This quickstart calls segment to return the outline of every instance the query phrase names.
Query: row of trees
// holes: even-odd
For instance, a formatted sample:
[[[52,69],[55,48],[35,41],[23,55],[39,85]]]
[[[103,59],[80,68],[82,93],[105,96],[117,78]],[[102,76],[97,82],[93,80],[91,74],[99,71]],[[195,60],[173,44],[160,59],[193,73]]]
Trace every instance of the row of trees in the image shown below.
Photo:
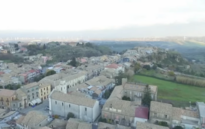
[[[95,45],[90,43],[83,44],[79,44],[79,45],[73,47],[69,45],[59,45],[59,43],[55,43],[57,42],[53,43],[50,43],[45,46],[35,45],[31,45],[27,46],[28,51],[29,55],[33,55],[40,54],[40,53],[45,55],[47,54],[52,56],[54,61],[58,62],[62,61],[65,62],[73,57],[75,58],[80,57],[84,57],[84,56],[88,57],[95,56],[108,55],[112,53],[112,52],[108,47]]]
[[[182,76],[176,76],[176,82],[182,83],[185,84],[197,86],[205,87],[205,80],[201,79],[194,78]]]
[[[12,55],[13,54],[0,54],[0,60],[8,61],[13,62],[18,64],[19,63],[23,63],[24,61],[25,60],[21,57]]]

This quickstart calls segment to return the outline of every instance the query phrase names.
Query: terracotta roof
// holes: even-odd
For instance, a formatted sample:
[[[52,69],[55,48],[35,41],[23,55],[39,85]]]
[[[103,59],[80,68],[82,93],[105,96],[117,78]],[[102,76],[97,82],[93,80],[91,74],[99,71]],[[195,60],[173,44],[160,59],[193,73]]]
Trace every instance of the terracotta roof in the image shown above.
[[[116,69],[121,66],[117,64],[109,64],[111,65],[107,65],[106,68],[112,68]]]
[[[148,119],[148,115],[149,109],[146,107],[137,107],[135,110],[135,117],[141,118]]]
[[[166,114],[172,116],[172,105],[170,104],[164,103],[153,101],[151,101],[150,113],[151,112],[159,113]]]
[[[0,96],[9,97],[14,95],[15,94],[15,90],[13,90],[1,89],[0,92]]]

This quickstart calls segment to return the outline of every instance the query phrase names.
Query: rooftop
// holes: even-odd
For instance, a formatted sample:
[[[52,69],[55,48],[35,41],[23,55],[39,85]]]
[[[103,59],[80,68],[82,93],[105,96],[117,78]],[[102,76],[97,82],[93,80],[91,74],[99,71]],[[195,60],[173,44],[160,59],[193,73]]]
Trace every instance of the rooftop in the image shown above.
[[[109,64],[111,65],[107,65],[106,68],[112,68],[116,69],[121,66],[117,64]]]
[[[203,102],[197,102],[197,105],[199,109],[200,117],[205,117],[205,103]]]
[[[159,113],[166,114],[171,116],[172,114],[172,105],[170,104],[164,103],[153,101],[151,101],[150,112],[154,112]]]
[[[40,85],[36,82],[32,82],[34,83],[30,83],[26,85],[22,86],[22,88],[27,88],[27,89]]]
[[[149,109],[146,107],[137,107],[135,111],[135,117],[141,118],[148,119]]]
[[[127,84],[124,84],[123,88],[126,90],[139,91],[143,92],[146,86],[145,85],[133,84],[125,83]],[[156,92],[157,90],[157,86],[149,85],[150,88],[152,92]]]
[[[96,102],[96,100],[91,99],[77,96],[75,95],[65,94],[59,91],[55,91],[51,94],[51,98],[55,100],[59,100],[64,102],[73,103],[71,104],[81,105],[89,107],[93,107]]]
[[[48,117],[41,114],[43,113],[36,111],[30,111],[30,113],[29,111],[25,117],[22,117],[18,118],[22,120],[21,121],[17,121],[20,123],[18,124],[25,125],[31,128],[31,127],[35,128],[33,127],[37,126],[35,125],[40,123]]]
[[[92,129],[92,125],[88,123],[80,121],[81,120],[70,118],[67,123],[66,128],[67,129]]]
[[[0,89],[0,96],[9,97],[13,96],[15,94],[15,90],[10,90],[4,89]]]

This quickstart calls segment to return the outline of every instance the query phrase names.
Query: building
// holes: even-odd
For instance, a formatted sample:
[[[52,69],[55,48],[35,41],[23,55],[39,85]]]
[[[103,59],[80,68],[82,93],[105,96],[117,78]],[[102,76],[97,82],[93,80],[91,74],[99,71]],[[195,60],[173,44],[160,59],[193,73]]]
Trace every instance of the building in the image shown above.
[[[161,126],[149,123],[139,122],[137,122],[136,127],[136,129],[170,129],[167,127]]]
[[[129,97],[132,101],[141,100],[143,98],[146,86],[147,85],[137,84],[131,84],[127,83],[123,85],[123,96]],[[157,86],[149,85],[151,96],[152,100],[157,100],[157,92],[158,94]]]
[[[48,99],[48,97],[51,91],[51,85],[50,84],[42,83],[44,84],[39,84],[39,90],[38,94],[39,92],[39,97],[42,101]]]
[[[31,101],[39,99],[39,84],[35,82],[33,83],[32,83],[22,86],[21,88],[24,93],[26,93],[27,97],[27,103],[28,101],[27,106],[28,106],[30,102],[33,102]]]
[[[149,109],[146,107],[138,106],[140,107],[136,107],[135,112],[134,125],[132,126],[136,126],[136,123],[139,122],[147,122],[149,118]]]
[[[24,73],[20,74],[19,73],[19,77],[22,83],[26,83],[31,81],[36,77],[40,75],[40,70],[35,69],[37,70],[31,69],[33,70],[30,70]]]
[[[53,115],[58,115],[67,118],[68,113],[73,113],[76,119],[77,118],[86,121],[91,122],[95,121],[95,119],[99,116],[100,112],[101,108],[100,110],[99,102],[95,100],[87,98],[81,97],[74,95],[66,94],[59,91],[55,91],[54,89],[49,97],[49,102],[50,114]]]
[[[81,83],[85,82],[86,76],[86,72],[84,71],[80,71],[82,72],[76,72],[78,73],[68,75],[65,77],[61,79],[60,83],[56,86],[55,85],[55,89],[64,93],[68,93],[69,88],[75,87],[77,85]]]
[[[101,117],[104,118],[108,120],[108,119],[112,120],[113,123],[129,126],[131,126],[133,124],[135,116],[135,111],[136,105],[134,105],[129,101],[120,100],[116,99],[108,99],[104,105],[102,110],[102,114]]]
[[[109,64],[111,65],[107,65],[105,68],[106,71],[112,72],[118,74],[121,72],[123,72],[124,74],[125,69],[122,65],[114,64]]]
[[[197,104],[199,116],[201,128],[205,128],[205,103],[203,102],[198,102],[195,104]]]
[[[169,123],[167,124],[171,124],[172,116],[172,105],[170,104],[164,103],[153,101],[151,101],[150,112],[150,121],[151,123],[155,123],[157,121],[163,121]]]
[[[149,119],[151,123],[155,123],[157,121],[162,121],[166,122],[171,126],[173,127],[178,126],[182,126],[184,128],[189,129],[196,128],[200,127],[200,122],[199,115],[197,111],[187,110],[179,108],[174,107],[170,104],[153,101],[151,102],[150,111],[150,115]]]
[[[43,127],[50,121],[47,120],[47,116],[44,116],[41,112],[35,111],[31,111],[27,113],[26,116],[22,116],[18,119],[17,119],[16,123],[18,128],[23,129],[34,129],[38,128]]]
[[[11,103],[12,101],[16,100],[16,95],[15,90],[13,90],[1,89],[0,92],[0,107],[3,108],[10,108],[12,106]]]
[[[122,100],[123,88],[122,86],[119,86],[115,87],[112,93],[109,98],[105,103],[102,109],[102,113],[101,117],[108,120],[112,120],[113,123],[129,126],[133,126],[134,121],[135,117],[135,111],[137,106],[138,108],[140,104],[141,106],[141,101],[136,101],[134,102]]]

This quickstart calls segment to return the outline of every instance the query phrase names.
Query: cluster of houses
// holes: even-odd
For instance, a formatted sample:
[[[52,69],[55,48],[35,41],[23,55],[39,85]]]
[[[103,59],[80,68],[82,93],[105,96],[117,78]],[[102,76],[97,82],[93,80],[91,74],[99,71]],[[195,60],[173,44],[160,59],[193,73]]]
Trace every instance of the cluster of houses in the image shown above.
[[[49,96],[49,114],[52,116],[60,116],[66,119],[71,112],[74,116],[74,118],[70,118],[68,121],[64,120],[61,120],[61,124],[57,124],[55,120],[51,122],[49,119],[36,111],[33,111],[22,117],[17,120],[18,126],[22,128],[34,128],[49,129],[53,128],[72,129],[137,129],[167,129],[172,128],[176,126],[180,126],[186,129],[191,129],[204,128],[205,124],[204,118],[205,114],[204,110],[205,108],[205,103],[201,102],[197,102],[197,110],[189,110],[181,108],[173,107],[171,104],[159,102],[157,101],[157,97],[158,91],[157,86],[149,85],[151,93],[152,100],[149,108],[142,105],[141,101],[145,91],[146,85],[140,84],[124,83],[119,86],[115,86],[113,91],[110,96],[102,106],[98,100],[98,99],[90,97],[85,96],[90,94],[84,91],[83,93],[79,90],[71,92],[65,93],[59,90],[53,90]],[[156,124],[162,122],[167,122],[168,127],[163,126]],[[122,100],[123,96],[129,97],[131,101]],[[100,117],[107,121],[96,123]],[[82,87],[89,92],[90,86]],[[76,85],[77,90],[81,88],[77,85]],[[33,113],[37,114],[34,116],[32,116]],[[27,121],[30,117],[31,121]],[[70,88],[74,90],[74,87]]]

